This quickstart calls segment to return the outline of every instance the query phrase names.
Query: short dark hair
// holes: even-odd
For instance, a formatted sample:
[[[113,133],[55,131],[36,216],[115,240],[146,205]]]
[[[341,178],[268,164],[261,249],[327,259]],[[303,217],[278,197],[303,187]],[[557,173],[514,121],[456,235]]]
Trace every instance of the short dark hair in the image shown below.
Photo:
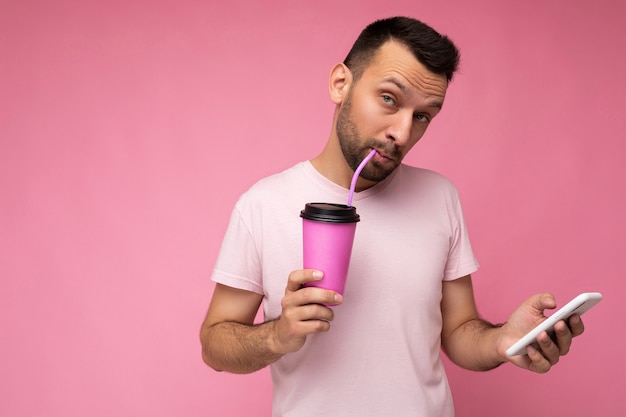
[[[389,40],[394,40],[404,45],[411,51],[418,61],[430,71],[436,74],[445,74],[448,82],[452,80],[453,74],[457,70],[460,58],[458,49],[447,36],[440,34],[429,26],[418,20],[407,17],[399,16],[378,20],[370,24],[361,32],[344,61],[345,65],[352,71],[354,78],[358,80],[378,49]]]

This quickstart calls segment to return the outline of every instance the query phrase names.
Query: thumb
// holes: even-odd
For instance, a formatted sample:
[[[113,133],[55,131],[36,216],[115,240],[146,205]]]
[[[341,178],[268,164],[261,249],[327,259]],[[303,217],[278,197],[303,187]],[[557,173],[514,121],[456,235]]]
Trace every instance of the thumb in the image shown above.
[[[541,312],[546,309],[552,309],[556,308],[556,301],[554,296],[550,293],[544,293],[540,294],[537,294],[531,297],[527,301],[527,305]]]

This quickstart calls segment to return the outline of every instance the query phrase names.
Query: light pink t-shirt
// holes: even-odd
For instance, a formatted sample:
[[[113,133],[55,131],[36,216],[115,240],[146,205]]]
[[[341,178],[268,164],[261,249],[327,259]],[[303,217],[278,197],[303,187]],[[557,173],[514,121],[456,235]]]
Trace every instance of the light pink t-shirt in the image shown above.
[[[475,272],[478,267],[470,245],[456,189],[446,178],[432,171],[401,165],[388,179],[354,196],[353,203],[361,217],[357,228],[343,304],[334,308],[335,316],[329,332],[309,336],[301,351],[286,355],[270,366],[274,386],[273,413],[274,417],[349,416],[454,416],[453,402],[440,356],[441,310],[442,280],[453,280]],[[348,191],[321,176],[309,162],[302,162],[288,170],[260,181],[241,197],[234,210],[212,278],[216,282],[264,295],[265,320],[277,319],[281,311],[280,303],[289,273],[302,267],[302,220],[298,215],[307,202],[347,203]]]

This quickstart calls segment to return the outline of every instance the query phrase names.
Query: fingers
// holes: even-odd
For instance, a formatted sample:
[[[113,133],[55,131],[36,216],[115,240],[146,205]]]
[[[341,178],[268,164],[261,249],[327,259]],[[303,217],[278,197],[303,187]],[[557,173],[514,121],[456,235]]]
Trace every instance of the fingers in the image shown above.
[[[334,314],[333,310],[320,304],[307,304],[297,308],[285,309],[283,312],[283,316],[290,325],[290,331],[292,334],[305,335],[329,330],[330,326],[330,322],[334,319]]]
[[[299,305],[301,306],[311,304],[336,305],[341,303],[343,299],[341,295],[329,290],[312,287],[304,287],[295,292],[293,292],[289,298],[285,297],[283,300],[283,308],[289,305]]]
[[[536,339],[536,343],[530,345],[526,347],[526,358],[523,362],[525,367],[530,370],[537,373],[545,373],[549,371],[553,365],[557,364],[560,358],[560,353],[559,348],[550,337],[547,332],[541,332]]]
[[[571,346],[573,337],[580,335],[585,330],[579,316],[575,315],[568,320],[569,326],[563,321],[557,322],[554,327],[554,335],[553,339],[547,332],[542,332],[537,338],[537,346],[529,346],[527,353],[530,360],[528,364],[530,370],[541,373],[547,372],[551,367],[559,362],[560,357],[568,354]]]
[[[284,297],[281,302],[282,312],[275,326],[275,338],[278,349],[281,353],[297,351],[303,346],[307,336],[316,333],[325,332],[330,329],[330,323],[334,318],[334,311],[325,305],[336,305],[342,303],[342,296],[332,291],[314,287],[302,287],[306,283],[319,280],[324,276],[321,272],[314,270],[296,270],[289,275]]]
[[[542,332],[537,338],[538,346],[544,358],[548,361],[550,365],[554,365],[558,363],[559,359],[562,354],[560,349],[560,345],[557,345],[548,334],[547,332]],[[569,349],[569,344],[568,342],[566,347],[564,347],[567,352]],[[569,343],[572,340],[570,336]]]
[[[286,292],[293,292],[299,290],[305,283],[315,281],[320,281],[323,277],[323,273],[320,271],[308,269],[309,270],[298,270],[294,271],[289,275],[286,289]]]
[[[565,355],[569,352],[571,345],[573,336],[572,332],[568,326],[564,321],[560,321],[555,324],[554,329],[556,343],[558,347],[560,355]]]
[[[585,330],[583,321],[581,320],[580,316],[575,314],[571,316],[568,320],[569,329],[570,329],[573,337],[575,337],[581,335],[584,331]]]
[[[526,349],[527,354],[510,359],[516,365],[535,372],[542,373],[549,371],[551,367],[559,362],[560,357],[569,353],[573,338],[580,335],[584,332],[584,325],[579,315],[573,315],[567,319],[559,321],[553,326],[553,331],[540,333],[536,338],[535,343]],[[529,328],[545,320],[544,309],[556,309],[556,301],[553,295],[549,293],[543,293],[531,297],[509,317],[508,328],[523,333]]]
[[[548,372],[551,368],[552,364],[548,361],[540,351],[530,344],[526,349],[529,360],[528,369],[534,372],[540,373],[544,373]]]
[[[292,272],[289,276],[286,291],[286,296],[283,300],[283,307],[294,305],[316,304],[335,305],[340,304],[344,298],[341,295],[332,291],[312,287],[302,288],[303,285],[309,282],[318,281],[324,277],[322,271],[310,270],[297,270]],[[285,305],[286,301],[289,304]]]
[[[308,304],[297,306],[289,306],[283,307],[282,314],[275,322],[274,331],[274,336],[276,351],[281,354],[298,351],[304,344],[308,335],[316,333],[327,332],[330,328],[330,323],[334,317],[334,313],[331,309],[320,304]],[[287,295],[284,300],[288,298]]]
[[[510,359],[513,363],[522,368],[538,373],[545,373],[549,371],[554,364],[558,363],[560,357],[558,348],[547,334],[544,332],[538,336],[536,342],[526,347],[526,355],[522,355],[516,356]]]

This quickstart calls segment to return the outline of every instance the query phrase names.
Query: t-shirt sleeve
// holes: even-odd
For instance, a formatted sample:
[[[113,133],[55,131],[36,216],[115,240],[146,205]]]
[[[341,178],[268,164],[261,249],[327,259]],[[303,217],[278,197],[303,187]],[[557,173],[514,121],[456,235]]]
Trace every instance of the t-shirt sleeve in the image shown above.
[[[262,271],[259,253],[248,224],[247,225],[238,206],[233,209],[225,236],[211,278],[214,282],[236,288],[254,292],[263,295],[262,278]]]
[[[450,250],[444,273],[444,281],[452,280],[460,278],[475,272],[478,270],[479,266],[472,249],[459,198],[455,189],[454,196],[454,209],[449,213],[452,217],[451,222],[453,229]]]

